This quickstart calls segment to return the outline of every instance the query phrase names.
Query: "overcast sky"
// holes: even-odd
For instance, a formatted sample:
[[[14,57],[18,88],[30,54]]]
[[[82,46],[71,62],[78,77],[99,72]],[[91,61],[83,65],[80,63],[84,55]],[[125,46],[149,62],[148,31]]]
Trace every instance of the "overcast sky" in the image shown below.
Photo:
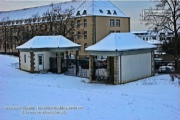
[[[111,1],[123,12],[129,17],[130,17],[131,21],[131,30],[145,30],[149,28],[143,25],[145,24],[141,24],[140,17],[141,12],[142,14],[142,9],[147,9],[154,4],[150,3],[152,2],[148,2],[151,0],[137,0],[139,1],[133,0],[109,0]],[[0,11],[6,11],[20,9],[25,8],[38,6],[45,5],[49,4],[53,2],[53,3],[57,3],[65,1],[72,1],[70,0],[0,0]]]

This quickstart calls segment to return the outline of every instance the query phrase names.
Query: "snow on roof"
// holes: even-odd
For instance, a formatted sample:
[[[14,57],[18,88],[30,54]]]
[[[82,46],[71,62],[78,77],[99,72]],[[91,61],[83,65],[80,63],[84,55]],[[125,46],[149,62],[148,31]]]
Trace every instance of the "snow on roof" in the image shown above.
[[[55,4],[53,5],[56,6],[61,6],[62,11],[66,11],[66,9],[73,7],[74,9],[73,13],[74,12],[73,16],[78,17],[77,15],[76,15],[79,10],[80,16],[98,15],[96,16],[113,16],[122,17],[126,17],[126,15],[120,11],[117,7],[113,6],[115,5],[109,1],[69,1],[67,2],[63,2]],[[42,6],[29,8],[22,9],[9,11],[4,11],[0,12],[0,20],[1,22],[4,18],[8,18],[8,20],[17,20],[33,18],[34,15],[38,15],[38,17],[43,17],[43,12],[44,14],[47,10],[51,10],[52,9],[51,5],[44,5],[46,6]],[[108,11],[108,9],[111,14],[107,14]],[[100,11],[100,10],[103,12],[102,14]]]
[[[94,15],[99,16],[107,16],[122,17],[127,17],[124,13],[115,6],[112,2],[108,1],[97,1],[91,0],[93,1],[85,1],[80,7],[75,10],[74,15],[75,16],[90,16]]]
[[[154,45],[152,45],[144,41],[137,36],[131,33],[112,33],[110,34],[100,41],[94,45],[90,46],[85,49],[87,51],[126,51],[130,50],[145,49],[149,49],[156,48],[156,46]]]
[[[40,48],[64,48],[75,47],[79,47],[82,45],[77,44],[62,36],[36,36],[34,37],[22,45],[18,46],[17,49],[31,49],[35,48],[33,49]]]
[[[130,32],[135,34],[136,33],[148,33],[150,31],[146,30],[134,30],[136,31],[132,31]]]
[[[148,40],[145,42],[149,42],[147,43],[155,45],[162,44],[164,43],[158,40]]]
[[[42,17],[45,12],[52,9],[51,5],[47,5],[43,6],[36,7],[21,9],[17,10],[9,11],[0,12],[0,20],[4,19],[2,18],[7,18],[8,16],[9,20],[14,20],[27,19],[32,18],[33,15],[38,14],[40,18],[41,17]],[[63,2],[55,4],[53,5],[57,6],[61,6],[62,11],[64,11],[72,6],[75,8],[78,6],[79,6],[84,2],[82,1],[71,1],[67,2]]]

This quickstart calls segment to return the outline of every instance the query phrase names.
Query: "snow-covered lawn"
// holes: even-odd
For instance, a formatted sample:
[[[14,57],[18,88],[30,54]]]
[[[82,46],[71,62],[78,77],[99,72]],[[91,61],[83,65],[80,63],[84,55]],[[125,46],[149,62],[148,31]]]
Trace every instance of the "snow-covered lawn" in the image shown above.
[[[141,80],[135,82],[122,85],[110,85],[93,83],[89,83],[88,79],[76,77],[62,75],[49,73],[45,74],[32,74],[18,69],[18,58],[12,56],[0,55],[0,120],[70,120],[180,120],[180,87],[176,79],[172,82],[168,75],[161,75]]]

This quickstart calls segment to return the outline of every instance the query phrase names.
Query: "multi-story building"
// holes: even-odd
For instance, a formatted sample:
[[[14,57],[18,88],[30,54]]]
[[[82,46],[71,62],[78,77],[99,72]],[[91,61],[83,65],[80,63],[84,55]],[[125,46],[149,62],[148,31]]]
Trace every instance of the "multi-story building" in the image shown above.
[[[138,31],[132,31],[130,32],[136,35],[142,39],[146,41],[151,44],[153,44],[157,46],[157,50],[155,50],[155,54],[159,52],[161,53],[165,53],[162,51],[162,46],[163,42],[168,42],[172,40],[174,36],[172,32],[162,32],[164,31],[155,32],[151,30],[142,30]]]
[[[24,9],[9,11],[4,11],[0,12],[0,51],[2,52],[6,51],[7,52],[17,52],[16,47],[17,46],[25,42],[33,37],[37,35],[57,35],[61,34],[62,35],[81,45],[80,55],[88,55],[88,53],[84,51],[86,47],[96,43],[106,36],[110,33],[115,32],[130,32],[130,18],[128,17],[111,2],[109,1],[79,1],[71,0],[73,1],[64,2],[52,5],[49,5]],[[74,20],[73,24],[76,27],[72,29],[72,21],[65,24],[68,15],[60,14],[65,17],[61,20],[61,16],[58,16],[58,14],[54,15],[50,11],[55,8],[59,8],[60,12],[65,11],[67,12],[69,8],[73,8],[71,12],[69,9],[70,15],[69,19]],[[56,32],[67,28],[66,27],[70,27],[62,34],[62,32]],[[62,22],[66,25],[62,28]],[[49,14],[45,16],[48,11]]]
[[[164,31],[155,32],[151,30],[140,30],[138,31],[132,31],[130,32],[136,35],[142,39],[146,41],[151,40],[152,40],[167,41],[172,40],[174,36],[175,35],[171,32],[162,32]]]

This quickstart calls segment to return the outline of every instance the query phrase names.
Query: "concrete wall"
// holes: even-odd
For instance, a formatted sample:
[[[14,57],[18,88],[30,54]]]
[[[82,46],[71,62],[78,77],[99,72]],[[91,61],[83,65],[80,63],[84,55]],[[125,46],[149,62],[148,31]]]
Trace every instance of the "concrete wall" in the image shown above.
[[[21,69],[26,71],[30,71],[31,67],[30,69],[30,52],[20,52],[20,63],[21,61],[20,66]],[[26,61],[25,63],[24,56],[25,54],[26,56]]]
[[[43,64],[44,66],[44,70],[48,70],[50,65],[49,64],[49,57],[56,57],[56,53],[52,52],[34,52],[35,56],[34,55],[35,61],[35,71],[39,71],[38,64],[38,55],[42,54],[43,56],[43,60],[44,60]]]
[[[34,52],[34,56],[35,54],[34,59],[34,64],[35,62],[34,68],[35,66],[34,72],[38,72],[39,71],[38,66],[38,56],[39,54],[43,54],[43,58],[44,62],[43,61],[44,69],[44,70],[48,70],[50,65],[49,64],[49,57],[56,57],[56,53],[54,52]],[[22,66],[20,66],[22,70],[29,71],[30,71],[31,67],[30,66],[30,52],[20,52],[20,63],[21,61],[20,65]],[[24,60],[24,55],[26,55],[26,63]]]
[[[121,75],[119,71],[119,75],[120,79],[121,80],[123,84],[124,83],[136,80],[143,78],[145,78],[151,76],[152,71],[151,60],[151,52],[147,53],[131,55],[127,55],[121,56],[121,60],[120,57],[118,58],[120,59],[119,62],[121,62],[121,65],[119,69],[121,69]]]

